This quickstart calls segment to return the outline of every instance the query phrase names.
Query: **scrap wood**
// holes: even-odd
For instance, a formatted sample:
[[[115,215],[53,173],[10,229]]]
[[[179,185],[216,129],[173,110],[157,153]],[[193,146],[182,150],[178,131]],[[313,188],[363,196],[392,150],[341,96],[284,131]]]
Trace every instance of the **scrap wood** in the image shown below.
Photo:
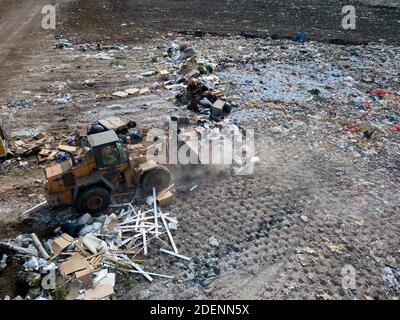
[[[144,250],[143,243],[141,243],[137,245],[134,247],[129,249],[134,249],[139,247],[142,246],[142,248],[137,251],[134,255],[132,259],[135,259],[137,262],[137,260],[134,258],[138,255]],[[147,240],[147,244],[148,243],[153,239],[156,238],[162,242],[163,243],[167,245],[168,245],[168,244],[158,237],[157,236],[153,236],[153,237]]]
[[[92,272],[90,268],[88,268],[78,271],[75,272],[75,278],[80,281],[82,282],[82,288],[84,289],[88,289],[92,287],[93,287],[92,274]]]
[[[159,213],[163,223],[169,239],[175,253],[176,254],[178,254],[178,250],[175,243],[171,233],[169,227],[163,214],[161,210],[160,209]]]
[[[28,210],[23,213],[23,215],[25,215],[32,212],[37,209],[47,204],[47,201],[45,201],[41,203]]]
[[[171,185],[163,190],[158,194],[156,198],[158,202],[161,207],[165,206],[169,204],[174,200],[174,196],[172,192],[172,191],[175,186],[175,184],[171,184]]]
[[[119,91],[112,93],[112,95],[117,97],[124,98],[128,96],[128,93],[123,91]]]
[[[158,193],[158,196],[161,196],[169,192],[169,191],[173,191],[172,190],[175,186],[175,184],[172,184],[166,188],[162,190]]]
[[[151,282],[153,281],[153,278],[138,265],[136,263],[132,262],[131,261],[132,266],[141,274],[148,280]]]
[[[106,256],[107,259],[114,263],[118,265],[119,264],[125,266],[124,270],[130,267],[133,267],[148,280],[151,282],[153,281],[153,278],[138,265],[126,256],[124,256],[124,260],[121,261],[109,256]]]
[[[63,151],[69,153],[75,153],[77,151],[77,147],[70,146],[64,145],[60,145],[56,147],[58,148],[57,149],[61,151]]]
[[[101,256],[97,256],[99,257],[96,257],[90,260],[89,262],[93,267],[97,267],[101,262],[103,259],[103,257]]]
[[[151,273],[147,272],[147,275],[152,276],[156,276],[164,278],[172,279],[174,278],[173,276],[163,275],[164,274]],[[133,270],[126,270],[127,272],[137,274],[141,274],[141,272]]]
[[[90,265],[86,258],[79,253],[77,253],[67,260],[67,261],[60,264],[60,273],[63,275],[68,275],[77,271],[79,271],[85,269],[90,268]]]
[[[94,254],[91,256],[87,257],[88,260],[95,258],[104,254],[105,254],[105,251],[104,250],[99,252],[95,254]]]
[[[175,199],[175,198],[172,192],[170,191],[167,192],[160,196],[160,194],[157,198],[157,200],[160,206],[163,207],[164,207],[172,203]]]
[[[161,239],[162,238],[157,237],[158,240],[163,244],[167,246],[168,246],[168,243]]]
[[[141,89],[140,88],[139,94],[143,94],[151,92],[150,88],[146,87]]]
[[[94,276],[93,280],[93,284],[95,285],[99,283],[100,281],[106,277],[108,273],[108,269],[103,269],[98,272],[96,272],[92,275]]]
[[[66,285],[72,281],[76,279],[75,276],[71,276],[71,277],[59,286],[53,289],[52,292],[56,292],[58,290],[62,288]]]
[[[143,241],[144,255],[147,255],[148,253],[147,245],[146,236],[146,231],[143,231]]]
[[[114,249],[109,251],[116,253],[132,254],[134,255],[138,253],[138,250],[128,249]]]
[[[140,89],[136,88],[131,88],[133,89],[126,89],[125,92],[126,92],[130,95],[135,95],[133,94],[139,93]]]
[[[121,267],[126,268],[131,266],[131,265],[127,263],[122,260],[119,260],[111,256],[107,255],[105,255],[104,258],[118,265],[121,265]]]
[[[141,214],[141,210],[139,210],[139,212],[136,218],[135,231],[138,231],[140,220]]]
[[[185,256],[180,254],[178,254],[174,252],[161,248],[160,251],[161,252],[174,256],[175,256],[182,259],[189,261],[191,261],[191,258]]]
[[[55,259],[62,251],[74,242],[74,239],[67,234],[65,233],[59,237],[54,240],[52,245],[52,249],[54,253],[53,257],[50,259]]]
[[[46,251],[38,238],[34,232],[33,234],[32,232],[31,237],[36,247],[44,259],[48,260],[50,257],[48,253]]]
[[[1,245],[8,247],[8,248],[13,250],[19,253],[23,254],[27,254],[33,256],[37,256],[37,253],[35,251],[21,247],[5,242],[0,242],[0,246]]]
[[[166,215],[164,215],[165,219],[173,223],[178,224],[178,221],[177,220],[170,217]]]
[[[115,275],[113,274],[108,274],[105,279],[100,280],[100,282],[94,287],[86,290],[85,293],[84,300],[98,300],[103,299],[115,293],[114,291]]]
[[[157,203],[157,199],[156,188],[153,188],[153,198],[154,212],[155,218],[156,232],[156,236],[158,236],[158,218]]]

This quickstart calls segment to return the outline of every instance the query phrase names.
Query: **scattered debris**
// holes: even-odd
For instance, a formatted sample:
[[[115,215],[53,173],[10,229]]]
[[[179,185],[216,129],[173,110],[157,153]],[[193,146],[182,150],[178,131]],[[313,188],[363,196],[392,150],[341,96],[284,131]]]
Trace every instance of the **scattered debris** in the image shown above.
[[[179,252],[168,223],[172,222],[177,226],[177,220],[162,212],[155,200],[147,207],[134,207],[132,203],[116,204],[112,207],[119,210],[109,215],[104,215],[99,229],[93,230],[84,236],[72,237],[65,233],[42,243],[34,233],[24,244],[14,238],[0,244],[18,252],[19,259],[24,261],[24,271],[30,290],[27,299],[50,299],[61,298],[56,294],[62,290],[67,291],[61,299],[80,300],[101,300],[113,295],[116,277],[110,270],[123,273],[140,274],[148,281],[153,281],[153,277],[158,277],[172,279],[173,276],[150,272],[147,272],[141,264],[138,255],[148,256],[150,246],[159,246],[159,251],[185,261],[192,260]],[[55,272],[57,286],[50,289],[40,283],[49,272]],[[87,227],[93,220],[90,215],[86,214],[70,223]],[[6,266],[7,256],[5,254],[0,262],[3,270]],[[47,243],[51,243],[51,257],[46,250]],[[153,195],[155,199],[156,191],[154,188]],[[163,238],[168,239],[169,245],[167,243]],[[38,252],[32,251],[36,247]],[[39,252],[43,258],[38,257]],[[170,246],[173,251],[169,250]]]
[[[3,254],[1,259],[0,262],[0,271],[4,270],[7,266],[7,262],[8,256],[5,254]]]

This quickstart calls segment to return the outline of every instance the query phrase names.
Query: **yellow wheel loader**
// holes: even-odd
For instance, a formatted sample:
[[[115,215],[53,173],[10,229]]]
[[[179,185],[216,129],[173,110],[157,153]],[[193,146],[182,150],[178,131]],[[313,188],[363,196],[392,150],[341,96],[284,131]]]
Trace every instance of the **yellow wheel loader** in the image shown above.
[[[8,153],[7,140],[7,135],[5,130],[1,124],[0,122],[0,159],[6,157]]]
[[[113,195],[127,193],[138,187],[143,194],[152,194],[154,187],[158,192],[170,186],[172,179],[170,171],[164,166],[159,165],[154,161],[147,161],[145,154],[146,148],[125,148],[115,131],[106,131],[101,133],[90,135],[82,139],[81,144],[83,151],[82,155],[77,159],[71,153],[68,161],[49,167],[45,169],[46,179],[45,187],[49,205],[74,205],[79,212],[95,214],[105,210],[110,204]]]

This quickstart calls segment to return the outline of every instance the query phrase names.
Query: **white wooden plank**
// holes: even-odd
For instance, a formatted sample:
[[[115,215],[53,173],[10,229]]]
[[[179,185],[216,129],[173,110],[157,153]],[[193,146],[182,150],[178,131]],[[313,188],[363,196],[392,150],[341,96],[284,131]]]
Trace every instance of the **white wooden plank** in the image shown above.
[[[169,239],[175,253],[177,254],[179,253],[173,238],[167,223],[165,218],[161,210],[159,210],[159,213],[163,223]]]
[[[161,248],[160,251],[161,252],[177,257],[188,261],[191,261],[191,258],[185,256],[180,254],[178,254],[169,250],[168,250]]]

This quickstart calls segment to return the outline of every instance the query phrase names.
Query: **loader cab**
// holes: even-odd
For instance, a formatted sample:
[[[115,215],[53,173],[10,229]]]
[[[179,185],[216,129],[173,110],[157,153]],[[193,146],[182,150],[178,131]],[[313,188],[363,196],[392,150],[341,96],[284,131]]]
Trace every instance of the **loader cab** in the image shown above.
[[[128,162],[128,156],[124,148],[117,135],[114,131],[107,131],[101,133],[95,134],[88,136],[87,141],[89,147],[87,151],[95,156],[97,167],[99,169],[106,169],[108,170],[113,169]]]

